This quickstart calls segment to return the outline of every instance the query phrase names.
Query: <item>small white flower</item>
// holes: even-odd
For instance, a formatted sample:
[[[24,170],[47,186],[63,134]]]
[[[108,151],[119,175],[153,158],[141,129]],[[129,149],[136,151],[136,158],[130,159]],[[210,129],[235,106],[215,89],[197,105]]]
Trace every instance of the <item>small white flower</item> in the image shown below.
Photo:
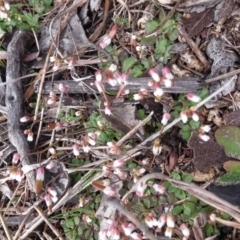
[[[211,130],[211,126],[209,125],[202,125],[200,128],[201,131],[205,132],[209,132]]]
[[[193,93],[188,93],[187,95],[187,99],[193,102],[197,102],[196,103],[201,101],[201,98],[195,94]]]
[[[182,111],[180,114],[180,116],[182,120],[183,123],[186,123],[188,121],[188,117],[185,111]]]
[[[165,232],[165,236],[171,238],[172,237],[173,229],[174,228],[167,227]]]
[[[108,69],[109,71],[114,72],[117,70],[117,66],[115,64],[111,64],[109,68]]]
[[[166,78],[170,80],[174,79],[173,78],[173,76],[169,68],[168,67],[164,67],[162,70],[162,75]]]
[[[103,189],[103,193],[104,193],[109,196],[115,196],[116,194],[116,190],[113,188],[109,186],[107,186]]]
[[[167,227],[172,228],[176,227],[175,226],[175,222],[174,217],[170,214],[168,214],[167,217]]]
[[[164,93],[163,89],[159,87],[157,87],[154,91],[154,96],[157,97],[162,97]]]
[[[206,142],[210,140],[210,137],[208,135],[204,134],[199,134],[199,138],[204,141]]]
[[[164,125],[166,125],[171,117],[172,116],[168,113],[164,113],[162,118],[161,123]]]
[[[197,113],[196,112],[192,112],[192,115],[191,116],[194,121],[198,122],[199,121],[199,117]]]
[[[151,68],[153,69],[150,69],[148,73],[149,73],[149,74],[152,78],[154,81],[159,82],[160,82],[161,79],[159,74],[158,73],[157,69],[155,68]]]

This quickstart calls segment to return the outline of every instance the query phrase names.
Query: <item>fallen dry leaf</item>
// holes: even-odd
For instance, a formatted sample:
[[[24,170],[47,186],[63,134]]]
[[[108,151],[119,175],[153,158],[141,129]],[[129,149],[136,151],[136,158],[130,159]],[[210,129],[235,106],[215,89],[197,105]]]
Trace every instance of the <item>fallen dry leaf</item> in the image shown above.
[[[211,23],[213,22],[214,16],[214,8],[209,8],[204,11],[199,13],[195,12],[190,14],[190,17],[186,18],[186,17],[182,19],[183,24],[186,28],[188,33],[191,38],[196,36],[197,35],[206,27]]]
[[[197,170],[205,172],[209,172],[211,168],[215,166],[218,167],[223,164],[223,163],[229,159],[226,155],[223,149],[214,141],[213,137],[212,136],[208,142],[204,142],[200,139],[196,133],[194,133],[191,137],[188,143],[188,146],[192,149],[194,153],[194,157],[193,162]]]

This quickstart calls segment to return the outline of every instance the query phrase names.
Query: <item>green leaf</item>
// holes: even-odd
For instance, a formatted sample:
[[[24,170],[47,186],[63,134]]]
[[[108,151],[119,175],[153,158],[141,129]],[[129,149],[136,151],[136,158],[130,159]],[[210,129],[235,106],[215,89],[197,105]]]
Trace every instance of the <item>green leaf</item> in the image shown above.
[[[186,198],[186,192],[185,191],[181,189],[177,189],[174,193],[175,197],[176,197],[181,200]]]
[[[200,123],[198,120],[197,122],[193,120],[191,120],[190,119],[189,124],[193,130],[197,129],[200,127]]]
[[[217,179],[217,182],[229,183],[233,183],[238,182],[240,181],[240,174],[238,173],[234,173],[228,172],[230,173],[227,173]]]
[[[240,162],[238,161],[228,161],[223,164],[223,168],[228,172],[235,173],[240,173]]]
[[[183,125],[182,128],[183,131],[190,131],[191,129],[192,128],[188,125]],[[183,122],[183,124],[184,124],[184,123]]]
[[[184,131],[180,130],[179,132],[180,134],[184,140],[188,140],[190,138],[191,134],[191,132],[189,131]]]
[[[47,6],[51,6],[52,2],[52,0],[43,0],[44,5]]]
[[[137,62],[136,58],[132,56],[132,57],[127,58],[123,63],[123,67],[122,71],[125,72],[131,68],[132,68],[135,63]]]
[[[209,237],[213,235],[214,235],[214,229],[213,225],[212,225],[208,223],[204,226],[204,230],[205,232],[207,237]]]
[[[141,59],[141,62],[145,69],[149,69],[150,67],[148,59],[144,57],[144,58]]]
[[[141,40],[142,45],[149,46],[153,45],[156,41],[156,37],[154,36],[149,36],[151,37],[146,37]]]
[[[188,173],[184,173],[183,171],[182,176],[182,180],[187,183],[191,183],[193,179],[192,175]]]
[[[141,120],[143,120],[146,116],[145,111],[143,109],[139,109],[137,112],[138,116],[140,119]]]
[[[134,78],[141,77],[143,74],[143,66],[140,64],[136,64],[138,65],[135,65],[131,71],[131,72],[130,76]]]
[[[82,236],[83,232],[83,229],[80,227],[78,227],[77,232],[78,230],[78,235],[81,236]]]
[[[65,225],[67,228],[71,228],[72,229],[75,225],[74,220],[72,219],[68,219],[65,221]]]
[[[75,225],[78,225],[80,222],[79,216],[75,216],[74,219]]]
[[[181,205],[177,206],[174,206],[171,212],[172,214],[172,215],[176,216],[180,214],[183,210],[183,206]]]
[[[223,147],[225,152],[227,156],[235,158],[240,159],[240,130],[238,127],[232,126],[224,126],[220,128],[215,132],[215,138],[219,145]]]
[[[178,29],[175,29],[171,32],[167,34],[169,35],[167,35],[170,41],[174,42],[179,36],[179,32]]]
[[[151,21],[146,22],[145,28],[146,30],[146,32],[150,32],[157,28],[159,24],[159,21],[153,20]]]
[[[164,19],[165,21],[166,15],[166,14],[163,8],[161,7],[159,11],[159,16],[160,24]]]
[[[183,205],[183,210],[184,208],[183,212],[184,210],[184,214],[189,215],[196,210],[196,205],[194,203],[190,202],[185,202]]]
[[[165,53],[167,45],[168,45],[168,41],[167,38],[163,38],[162,40],[157,41],[155,49],[155,53],[158,54],[160,54]]]

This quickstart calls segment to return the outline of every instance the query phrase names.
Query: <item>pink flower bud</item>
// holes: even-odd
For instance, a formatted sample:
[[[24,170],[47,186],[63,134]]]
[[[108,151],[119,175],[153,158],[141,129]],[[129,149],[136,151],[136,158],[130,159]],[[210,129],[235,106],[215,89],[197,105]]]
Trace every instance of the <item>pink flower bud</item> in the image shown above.
[[[162,118],[161,123],[164,125],[166,125],[171,117],[172,116],[168,113],[164,113]]]
[[[162,214],[159,219],[158,222],[158,228],[160,228],[161,229],[165,224],[167,220],[167,215],[166,214]]]
[[[57,196],[57,191],[52,187],[48,187],[48,190],[47,188],[48,193],[52,196]]]
[[[149,228],[153,228],[153,227],[158,225],[158,222],[152,213],[148,213],[150,214],[146,217],[145,218],[145,222],[148,226]]]
[[[103,193],[104,193],[109,196],[115,196],[116,194],[116,190],[113,188],[109,186],[107,186],[103,189]]]
[[[147,184],[139,183],[137,187],[136,194],[137,196],[142,197],[144,196],[144,192],[147,186],[145,185]]]
[[[161,79],[159,74],[158,73],[157,69],[155,68],[153,68],[148,71],[150,72],[148,72],[152,79],[157,82],[160,82]]]
[[[8,1],[6,0],[4,0],[4,6],[7,11],[11,10],[10,9],[10,5]]]
[[[44,197],[44,199],[50,213],[52,210],[52,202],[53,204],[52,199],[50,194],[46,194]]]
[[[166,190],[165,186],[164,186],[160,184],[154,184],[153,187],[157,193],[162,194],[163,194],[167,191]]]
[[[44,181],[44,175],[45,171],[43,167],[39,167],[36,171],[36,180],[43,181]]]
[[[197,113],[196,112],[192,112],[191,115],[192,119],[197,122],[199,121],[199,117]]]
[[[20,122],[24,123],[22,122],[28,122],[31,118],[29,116],[25,116],[21,118],[20,117]]]
[[[180,228],[184,237],[189,237],[190,235],[190,231],[186,224],[182,223],[180,226]]]
[[[53,161],[49,162],[46,166],[46,169],[53,169],[55,167],[55,163]]]
[[[119,167],[124,165],[125,163],[126,162],[122,159],[118,159],[118,160],[113,161],[113,167]]]
[[[173,86],[173,84],[172,80],[167,78],[163,78],[162,81],[165,86],[165,87],[169,88]]]
[[[81,142],[83,150],[83,152],[88,153],[90,151],[90,147],[88,143],[89,142],[87,142],[85,140],[81,141]]]
[[[74,156],[79,156],[80,154],[79,148],[80,150],[80,148],[78,144],[75,144],[71,147],[73,148],[73,152]]]
[[[62,122],[56,122],[55,128],[53,128],[57,131],[59,131],[63,129],[64,127],[64,123]]]
[[[132,239],[137,240],[142,240],[142,237],[140,233],[135,232],[130,235]]]
[[[175,222],[174,217],[170,214],[168,214],[167,217],[167,226],[170,228],[174,228],[175,226]]]
[[[121,226],[125,235],[128,236],[130,236],[132,232],[136,229],[135,225],[131,224],[133,223],[128,223],[126,222],[121,225]]]
[[[187,111],[181,111],[180,116],[182,120],[183,123],[186,123],[188,120],[188,116],[186,112]]]
[[[17,165],[20,159],[20,155],[18,153],[14,153],[13,156],[12,160],[12,164],[16,165],[16,163]]]
[[[34,135],[32,131],[29,131],[27,137],[27,141],[31,141],[29,142],[33,141],[33,135]]]
[[[187,95],[187,99],[193,102],[197,102],[196,103],[201,101],[201,98],[195,94],[193,93],[188,93]]]
[[[101,40],[99,43],[99,46],[103,49],[105,49],[109,44],[110,46],[111,40],[111,38],[108,38],[110,37],[105,35]]]
[[[166,78],[172,80],[173,78],[173,76],[169,68],[168,67],[164,67],[162,70],[162,75]]]
[[[94,133],[88,133],[88,143],[93,146],[96,145],[97,135]]]
[[[61,92],[66,93],[67,91],[66,87],[61,83],[59,85],[58,83],[58,88]]]

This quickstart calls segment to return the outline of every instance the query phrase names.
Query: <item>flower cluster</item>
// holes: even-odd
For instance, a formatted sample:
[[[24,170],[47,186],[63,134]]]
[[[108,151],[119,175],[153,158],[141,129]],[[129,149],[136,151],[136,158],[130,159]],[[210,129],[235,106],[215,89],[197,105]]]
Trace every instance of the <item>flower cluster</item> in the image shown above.
[[[154,90],[154,95],[157,100],[160,100],[164,92],[162,88],[162,86],[164,86],[168,88],[173,86],[173,81],[172,83],[173,77],[173,76],[169,68],[168,67],[164,67],[162,70],[162,76],[158,73],[158,69],[156,67],[151,69],[148,72],[152,79],[149,81],[148,86],[153,88]]]
[[[124,87],[127,85],[128,81],[128,74],[126,73],[121,74],[119,71],[116,71],[117,69],[116,65],[112,64],[106,72],[102,72],[101,70],[97,70],[95,73],[95,80],[94,84],[96,87],[99,93],[103,94],[103,95],[105,99],[104,105],[105,107],[105,113],[106,115],[110,115],[111,113],[110,103],[105,92],[104,84],[103,83],[103,79],[109,84],[112,86],[114,86],[119,85],[120,87],[116,97],[117,98],[124,95],[129,93],[129,91]]]
[[[210,137],[205,133],[207,133],[211,130],[211,126],[209,125],[202,125],[201,127],[200,125],[199,132],[199,138],[202,140],[208,142],[206,141],[210,140]]]

